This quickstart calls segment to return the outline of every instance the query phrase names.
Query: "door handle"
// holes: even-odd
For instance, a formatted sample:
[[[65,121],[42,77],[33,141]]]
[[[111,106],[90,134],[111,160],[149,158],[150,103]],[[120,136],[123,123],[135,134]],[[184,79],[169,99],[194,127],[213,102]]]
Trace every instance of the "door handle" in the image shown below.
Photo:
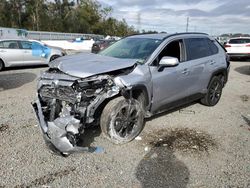
[[[214,60],[211,60],[210,63],[210,65],[212,65],[216,63]]]
[[[182,74],[186,74],[190,71],[188,69],[184,69],[182,72]]]

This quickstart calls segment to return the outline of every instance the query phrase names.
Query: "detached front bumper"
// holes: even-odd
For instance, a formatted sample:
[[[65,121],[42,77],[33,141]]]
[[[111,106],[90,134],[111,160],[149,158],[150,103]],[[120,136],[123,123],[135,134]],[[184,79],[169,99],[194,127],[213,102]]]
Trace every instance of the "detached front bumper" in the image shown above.
[[[39,98],[32,105],[36,114],[46,145],[54,152],[57,153],[67,155],[71,153],[78,152],[94,152],[93,148],[85,147],[80,147],[72,144],[69,139],[64,126],[59,126],[61,125],[59,124],[64,122],[56,121],[56,120],[52,122],[46,122],[44,116]],[[68,118],[68,121],[64,124],[70,124],[72,120]]]

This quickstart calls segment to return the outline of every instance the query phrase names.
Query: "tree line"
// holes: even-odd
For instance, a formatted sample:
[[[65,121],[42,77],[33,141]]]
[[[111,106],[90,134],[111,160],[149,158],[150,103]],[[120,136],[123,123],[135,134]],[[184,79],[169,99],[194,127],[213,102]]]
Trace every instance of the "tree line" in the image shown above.
[[[98,1],[94,0],[0,0],[0,26],[3,27],[20,28],[29,30],[40,31],[68,32],[71,33],[83,33],[107,35],[116,36],[124,36],[132,34],[138,33],[133,26],[129,26],[124,19],[120,21],[116,19],[111,16],[112,12],[112,7],[102,7]]]

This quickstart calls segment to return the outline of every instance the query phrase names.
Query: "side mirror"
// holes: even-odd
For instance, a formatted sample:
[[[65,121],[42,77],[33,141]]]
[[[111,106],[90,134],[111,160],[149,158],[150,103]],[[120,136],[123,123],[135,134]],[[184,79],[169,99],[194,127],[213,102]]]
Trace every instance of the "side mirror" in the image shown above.
[[[178,59],[174,57],[165,56],[163,57],[162,58],[159,63],[159,66],[158,71],[160,72],[164,70],[164,68],[169,67],[174,67],[179,65],[179,61]]]

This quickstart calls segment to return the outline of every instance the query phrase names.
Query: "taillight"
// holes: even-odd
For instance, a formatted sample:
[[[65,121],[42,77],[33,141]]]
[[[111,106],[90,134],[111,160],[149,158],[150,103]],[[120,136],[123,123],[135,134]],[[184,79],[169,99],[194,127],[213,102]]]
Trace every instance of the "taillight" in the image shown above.
[[[250,44],[247,44],[246,47],[250,47]]]
[[[231,47],[231,45],[226,44],[224,47],[226,48]]]

